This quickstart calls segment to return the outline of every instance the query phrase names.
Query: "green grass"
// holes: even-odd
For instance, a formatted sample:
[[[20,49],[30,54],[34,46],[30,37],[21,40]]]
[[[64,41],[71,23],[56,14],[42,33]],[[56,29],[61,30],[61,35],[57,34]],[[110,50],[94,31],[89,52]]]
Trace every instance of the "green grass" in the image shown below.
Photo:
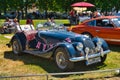
[[[33,21],[35,28],[40,22],[40,24],[44,24],[47,20],[33,20]],[[69,21],[67,20],[61,20],[55,19],[56,24],[60,24],[69,23]],[[26,20],[22,20],[21,19],[20,24],[26,24]]]
[[[30,74],[44,74],[61,72],[63,72],[59,70],[56,66],[54,61],[53,60],[41,58],[37,56],[35,56],[28,54],[23,54],[22,56],[18,56],[14,54],[13,55],[12,49],[7,47],[6,45],[9,41],[10,39],[5,38],[4,36],[12,35],[14,34],[9,34],[1,35],[0,33],[0,76],[7,76]],[[107,69],[120,68],[120,46],[110,45],[109,46],[111,50],[111,52],[109,53],[107,58],[104,64],[98,64],[87,66],[85,66],[85,65],[81,63],[77,63],[75,64],[75,68],[71,71],[74,72],[84,71],[99,70],[103,70]],[[58,79],[68,80],[84,78],[96,78],[103,77],[107,75],[108,76],[115,75],[115,72],[111,73],[107,72],[109,73],[105,73],[89,74],[76,75],[60,76],[50,76],[51,80],[55,79],[59,80]],[[43,22],[47,20],[34,20],[35,25],[40,22],[42,23]],[[23,20],[22,19],[21,24],[24,24],[25,22],[25,20]],[[63,22],[60,20],[61,21],[57,20],[56,19],[57,23]],[[66,20],[62,21],[67,23],[67,21]],[[36,77],[35,79],[37,79]]]
[[[44,20],[33,20],[34,25],[36,28],[36,25],[40,23],[43,24],[48,20],[46,19],[42,19]],[[69,21],[65,19],[66,20],[61,20],[55,19],[55,21],[58,25],[59,24],[69,23]],[[5,20],[4,19],[0,19],[0,27],[1,27]],[[21,24],[26,24],[26,20],[20,20],[20,24],[23,25]]]

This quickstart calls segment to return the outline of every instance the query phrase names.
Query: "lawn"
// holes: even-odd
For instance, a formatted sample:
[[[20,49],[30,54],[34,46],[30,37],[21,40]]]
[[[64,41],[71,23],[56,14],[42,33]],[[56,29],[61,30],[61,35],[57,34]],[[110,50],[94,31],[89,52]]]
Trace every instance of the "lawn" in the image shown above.
[[[6,44],[8,43],[10,39],[9,39],[4,36],[10,36],[13,34],[7,34],[1,35],[0,33],[0,76],[13,76],[17,75],[34,74],[42,74],[55,73],[59,73],[61,72],[56,66],[53,60],[49,59],[45,59],[35,56],[28,54],[24,54],[21,56],[20,56],[13,54],[12,49],[7,47]],[[97,70],[104,70],[109,69],[120,68],[120,46],[110,45],[109,45],[111,52],[109,53],[107,58],[104,64],[97,64],[88,66],[84,66],[86,65],[80,63],[76,63],[76,66],[72,72],[86,71]],[[87,74],[77,75],[61,76],[57,77],[55,76],[51,76],[52,79],[50,80],[56,79],[68,80],[84,78],[97,78],[107,76],[115,76],[115,73],[99,73],[95,74]],[[47,20],[34,20],[35,25],[39,24],[37,23],[42,23],[46,21]],[[57,23],[61,23],[62,22],[66,23],[69,21],[65,20],[56,20]],[[25,20],[23,20],[22,19],[21,24],[25,24]],[[46,78],[42,77],[44,78],[39,78],[40,79],[44,80]],[[35,80],[38,79],[36,76],[35,79]],[[21,80],[26,80],[25,78]],[[30,80],[32,79],[27,79]]]

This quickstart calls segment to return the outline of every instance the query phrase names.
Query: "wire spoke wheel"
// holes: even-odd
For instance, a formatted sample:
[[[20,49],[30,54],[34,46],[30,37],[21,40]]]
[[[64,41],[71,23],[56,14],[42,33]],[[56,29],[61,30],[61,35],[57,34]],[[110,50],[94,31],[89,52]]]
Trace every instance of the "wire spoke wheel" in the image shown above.
[[[54,55],[56,64],[58,67],[59,68],[64,71],[67,71],[72,69],[74,65],[72,61],[71,63],[69,60],[69,57],[67,51],[63,48],[58,48],[55,53],[55,57]]]
[[[66,59],[64,53],[62,52],[58,52],[56,56],[56,61],[58,66],[62,69],[64,69],[67,65]]]
[[[22,48],[20,42],[16,39],[14,39],[12,45],[12,49],[14,54],[21,54]]]

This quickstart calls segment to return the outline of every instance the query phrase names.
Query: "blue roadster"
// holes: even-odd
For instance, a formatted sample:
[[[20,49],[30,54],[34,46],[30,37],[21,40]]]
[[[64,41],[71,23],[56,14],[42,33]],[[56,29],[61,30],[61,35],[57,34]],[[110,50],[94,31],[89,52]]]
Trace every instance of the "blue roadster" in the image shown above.
[[[96,63],[103,63],[106,59],[107,55],[110,51],[108,46],[106,42],[102,39],[97,37],[93,38],[90,38],[84,35],[77,34],[72,32],[69,32],[60,28],[55,28],[57,29],[45,30],[34,30],[30,29],[27,31],[19,31],[16,33],[14,35],[8,45],[10,48],[12,45],[12,50],[14,54],[18,54],[19,55],[23,53],[27,53],[39,56],[45,58],[52,58],[54,59],[56,64],[61,70],[66,71],[73,69],[74,65],[74,62],[78,62],[81,61],[85,62],[86,65],[90,65]]]

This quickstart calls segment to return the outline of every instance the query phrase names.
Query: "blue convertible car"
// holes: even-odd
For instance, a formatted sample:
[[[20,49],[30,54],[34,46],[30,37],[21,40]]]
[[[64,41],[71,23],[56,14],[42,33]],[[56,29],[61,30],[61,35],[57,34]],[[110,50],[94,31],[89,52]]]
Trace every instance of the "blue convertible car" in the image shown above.
[[[45,58],[51,58],[51,57],[55,60],[57,67],[64,71],[72,69],[74,66],[74,62],[78,62],[81,61],[85,62],[86,65],[88,65],[96,63],[103,63],[106,59],[107,55],[110,51],[106,42],[102,39],[97,37],[93,38],[92,39],[84,35],[77,34],[72,32],[69,32],[65,30],[58,28],[57,29],[45,30],[30,30],[30,29],[27,31],[19,31],[16,33],[14,35],[8,45],[9,47],[12,46],[13,53],[15,54],[19,54],[19,55],[23,53],[27,53],[39,56]]]

